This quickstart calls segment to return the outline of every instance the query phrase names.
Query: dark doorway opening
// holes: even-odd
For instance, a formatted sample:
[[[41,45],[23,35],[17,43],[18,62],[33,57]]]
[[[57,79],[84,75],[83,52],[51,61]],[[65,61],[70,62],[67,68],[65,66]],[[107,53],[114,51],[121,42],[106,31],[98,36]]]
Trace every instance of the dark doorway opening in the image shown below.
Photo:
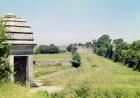
[[[14,59],[14,82],[21,83],[21,84],[25,84],[26,82],[26,71],[27,61],[27,57],[25,56],[15,56]]]

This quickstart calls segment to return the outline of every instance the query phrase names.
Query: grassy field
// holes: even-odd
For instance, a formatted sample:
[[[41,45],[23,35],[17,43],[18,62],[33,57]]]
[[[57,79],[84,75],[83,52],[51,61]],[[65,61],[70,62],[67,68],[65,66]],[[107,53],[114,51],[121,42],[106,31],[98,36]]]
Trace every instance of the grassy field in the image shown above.
[[[34,61],[70,61],[71,59],[72,58],[70,53],[62,53],[58,54],[42,54],[34,55]],[[35,65],[34,68],[34,76],[37,77],[44,75],[52,74],[52,73],[62,70],[69,68],[71,67],[69,66],[62,66],[64,65],[58,66],[60,65],[56,66],[44,65]]]
[[[64,70],[71,67],[69,66],[63,66],[65,65],[57,66],[43,65],[35,65],[34,68],[34,77],[37,78],[43,75],[48,75],[61,70]]]
[[[4,84],[0,84],[0,98],[53,98],[53,96],[54,95],[51,95],[46,92],[47,93],[41,92],[36,92],[38,93],[31,92],[29,88],[26,88],[18,84],[6,83]],[[51,96],[52,96],[52,97],[48,97]]]
[[[55,85],[59,86],[66,87],[71,84],[71,87],[73,83],[75,87],[76,85],[75,86],[76,83],[78,87],[82,82],[86,81],[90,84],[95,86],[96,85],[102,85],[121,86],[134,87],[138,87],[140,86],[139,81],[140,83],[140,73],[132,70],[121,64],[117,63],[115,63],[109,60],[102,57],[97,56],[93,54],[81,54],[82,63],[81,67],[76,69],[71,67],[63,70],[59,70],[49,74],[49,73],[45,76],[44,74],[43,77],[44,77],[43,80],[46,81],[50,81],[51,85]],[[53,68],[49,70],[48,71],[54,70],[53,69]],[[60,68],[62,67],[63,69],[63,66],[60,66]],[[60,59],[59,57],[58,59]],[[44,68],[43,70],[45,70]],[[42,79],[41,77],[40,79]],[[47,71],[47,68],[46,69]]]
[[[65,88],[64,89],[61,93],[57,94],[49,94],[46,92],[40,92],[36,94],[31,93],[28,88],[25,88],[18,85],[8,84],[4,85],[0,85],[0,98],[11,98],[140,98],[140,72],[134,71],[126,66],[119,63],[115,63],[109,60],[91,53],[87,53],[89,54],[80,54],[82,62],[81,67],[76,69],[68,66],[47,66],[49,65],[43,66],[34,66],[34,70],[36,78],[42,80],[46,86],[51,85],[61,87]],[[62,61],[71,60],[71,55],[68,53],[64,54],[58,54],[52,55],[54,54],[46,55],[35,55],[34,58],[35,61],[41,61],[39,60],[48,61]]]
[[[40,54],[34,55],[34,60],[37,61],[70,61],[71,59],[71,54],[69,53],[61,53],[59,54]]]
[[[42,80],[43,80],[45,85],[55,85],[60,87],[69,88],[78,88],[82,85],[86,85],[85,84],[91,87],[92,90],[93,88],[95,92],[94,93],[101,92],[101,96],[108,96],[107,98],[111,98],[113,97],[108,97],[113,95],[112,94],[117,93],[124,95],[126,95],[128,97],[132,96],[130,97],[136,98],[133,96],[138,95],[140,95],[140,83],[139,85],[140,79],[140,73],[135,71],[134,71],[126,66],[119,63],[115,63],[109,60],[99,56],[97,56],[94,54],[80,54],[82,60],[82,64],[81,67],[76,69],[71,67],[66,69],[57,71],[53,73],[44,75],[38,78]],[[104,93],[107,94],[108,94],[108,95],[104,95]],[[55,59],[57,59],[56,57]],[[58,59],[60,59],[59,57]],[[99,94],[100,97],[100,93]],[[118,98],[120,98],[119,96]],[[49,60],[49,57],[48,58]],[[121,93],[122,92],[124,93]]]

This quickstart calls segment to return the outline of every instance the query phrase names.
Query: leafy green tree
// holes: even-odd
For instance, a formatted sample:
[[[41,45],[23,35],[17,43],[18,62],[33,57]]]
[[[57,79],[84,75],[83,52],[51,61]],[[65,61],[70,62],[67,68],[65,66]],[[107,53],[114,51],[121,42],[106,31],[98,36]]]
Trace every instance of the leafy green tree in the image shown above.
[[[7,60],[9,54],[9,50],[10,48],[8,44],[6,42],[6,29],[5,25],[2,20],[1,18],[0,21],[0,79],[1,83],[3,80],[4,82],[9,80],[10,79],[10,75],[12,72]]]
[[[119,49],[116,49],[113,54],[113,57],[112,58],[114,62],[119,62],[121,58],[121,51],[123,50]]]
[[[132,43],[131,45],[131,49],[135,50],[136,51],[140,50],[140,40],[137,41]]]
[[[107,58],[112,59],[113,53],[113,46],[111,44],[110,47],[107,48],[105,56]]]
[[[121,54],[122,58],[121,57],[123,64],[128,64],[129,55],[129,51],[127,50],[122,50],[122,56]]]
[[[113,40],[113,44],[116,45],[118,45],[124,42],[123,39],[120,38],[118,39]]]
[[[107,49],[110,47],[111,47],[111,40],[109,36],[110,35],[105,35],[107,34],[103,35],[97,40],[97,45],[95,46],[99,49],[97,49],[97,54],[101,56],[106,56]]]
[[[140,50],[136,55],[137,59],[137,63],[135,67],[134,66],[134,70],[136,70],[140,71]]]
[[[128,44],[123,41],[123,39],[119,38],[120,39],[115,39],[113,42],[114,50],[113,57],[112,57],[115,62],[119,62],[126,63],[126,57],[125,57],[127,52],[123,52],[126,50],[128,50],[129,46]]]
[[[130,61],[131,61],[129,65],[131,64],[131,67],[133,64],[134,70],[137,70],[140,71],[140,40],[137,41],[135,41],[130,45],[130,49],[133,50],[133,53],[130,54],[129,52],[129,56],[132,55]],[[131,63],[132,62],[132,64]],[[132,61],[133,61],[133,62]]]
[[[128,67],[132,67],[133,68],[137,63],[136,54],[137,52],[131,49],[129,49],[128,52],[129,56],[128,54],[128,59],[127,64],[128,62]]]

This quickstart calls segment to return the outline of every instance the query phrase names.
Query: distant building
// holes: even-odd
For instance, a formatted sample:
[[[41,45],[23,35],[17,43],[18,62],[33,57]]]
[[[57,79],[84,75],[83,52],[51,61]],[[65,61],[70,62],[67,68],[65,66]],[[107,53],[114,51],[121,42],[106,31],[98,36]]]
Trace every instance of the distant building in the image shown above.
[[[7,40],[7,42],[11,45],[11,49],[9,57],[9,63],[11,66],[14,73],[11,77],[11,80],[14,82],[20,82],[24,84],[26,84],[32,81],[33,79],[33,49],[36,44],[37,43],[34,43],[33,33],[30,26],[28,25],[26,20],[23,19],[18,17],[14,14],[13,13],[9,13],[3,17],[3,21],[7,22],[6,23],[7,34],[6,32]]]
[[[92,49],[91,48],[87,48],[84,46],[77,46],[77,52],[80,53],[91,53],[92,51]]]

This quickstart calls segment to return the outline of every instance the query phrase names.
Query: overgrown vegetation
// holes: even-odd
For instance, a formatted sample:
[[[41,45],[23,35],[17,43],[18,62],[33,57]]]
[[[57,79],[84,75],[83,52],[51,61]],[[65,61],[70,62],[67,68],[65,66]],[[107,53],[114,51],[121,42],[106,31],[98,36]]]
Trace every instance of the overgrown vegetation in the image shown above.
[[[7,59],[9,55],[9,49],[10,49],[8,44],[6,42],[6,29],[5,25],[0,17],[0,82],[4,82],[8,81],[11,73],[12,73],[9,65]]]

